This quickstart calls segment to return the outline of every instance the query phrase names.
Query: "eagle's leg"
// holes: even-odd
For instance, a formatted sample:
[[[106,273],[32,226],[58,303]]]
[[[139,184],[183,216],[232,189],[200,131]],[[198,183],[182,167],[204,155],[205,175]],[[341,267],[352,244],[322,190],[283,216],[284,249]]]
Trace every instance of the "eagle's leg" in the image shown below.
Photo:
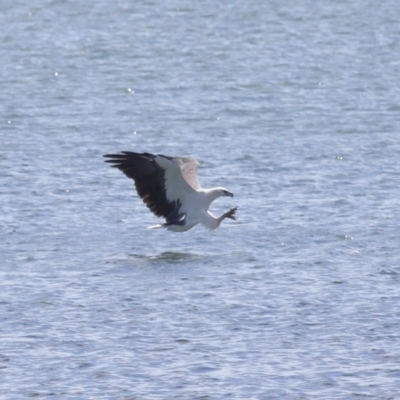
[[[229,218],[233,220],[236,220],[236,218],[235,214],[237,210],[238,207],[233,207],[235,208],[232,208],[227,212],[222,215],[221,220],[221,221],[226,218]]]

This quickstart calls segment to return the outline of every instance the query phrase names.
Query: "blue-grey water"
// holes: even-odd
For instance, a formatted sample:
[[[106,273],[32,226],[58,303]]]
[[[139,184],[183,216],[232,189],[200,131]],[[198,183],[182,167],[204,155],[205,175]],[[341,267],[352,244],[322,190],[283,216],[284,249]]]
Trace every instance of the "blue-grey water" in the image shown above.
[[[0,288],[0,399],[83,399],[400,399],[400,3],[395,0],[369,1],[256,0],[210,1],[117,1],[3,0],[0,7]],[[218,215],[238,205],[238,221],[226,220],[218,230],[210,232],[200,226],[181,234],[145,228],[158,222],[137,196],[129,179],[103,162],[102,154],[124,150],[193,156],[200,160],[199,178],[204,187],[223,185],[235,194],[234,199],[218,199],[211,208]]]

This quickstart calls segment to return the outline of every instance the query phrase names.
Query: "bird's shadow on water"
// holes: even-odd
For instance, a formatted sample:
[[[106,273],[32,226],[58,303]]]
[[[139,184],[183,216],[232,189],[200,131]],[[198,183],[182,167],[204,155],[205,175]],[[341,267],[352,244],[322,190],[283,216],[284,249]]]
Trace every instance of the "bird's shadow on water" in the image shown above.
[[[207,254],[194,253],[188,252],[168,251],[164,251],[159,254],[151,255],[129,254],[129,258],[132,260],[136,260],[140,259],[142,260],[146,260],[152,264],[165,263],[173,264],[177,264],[184,263],[184,264],[191,263],[195,263],[203,261],[211,257]]]
[[[198,274],[201,271],[212,263],[212,257],[208,254],[177,251],[165,251],[158,254],[150,254],[146,255],[142,254],[134,254],[130,253],[124,263],[124,268],[126,272],[130,271],[130,273],[137,274],[146,279],[159,279],[163,276],[165,277],[161,279],[173,279],[177,277],[186,277]]]
[[[156,276],[160,274],[180,273],[187,274],[192,274],[200,268],[210,263],[212,257],[208,254],[199,254],[187,252],[169,251],[165,251],[158,254],[128,253],[125,256],[121,255],[108,260],[107,263],[109,266],[108,273],[115,274],[124,274],[139,276],[143,279],[148,279]]]
[[[155,266],[160,265],[193,265],[191,266],[200,265],[232,264],[243,262],[253,262],[257,260],[246,251],[241,251],[221,252],[217,254],[207,253],[198,253],[179,251],[165,251],[158,254],[147,255],[141,254],[129,254],[129,260],[134,263],[138,262],[145,263]]]
[[[255,260],[249,253],[240,251],[234,252],[228,252],[216,255],[211,253],[176,251],[164,251],[156,254],[130,253],[124,256],[120,256],[108,261],[110,265],[107,274],[135,277],[135,281],[144,283],[155,282],[162,280],[189,279],[203,279],[204,276],[213,276],[218,269],[222,273],[227,270],[236,271],[240,265],[244,265],[255,264]]]

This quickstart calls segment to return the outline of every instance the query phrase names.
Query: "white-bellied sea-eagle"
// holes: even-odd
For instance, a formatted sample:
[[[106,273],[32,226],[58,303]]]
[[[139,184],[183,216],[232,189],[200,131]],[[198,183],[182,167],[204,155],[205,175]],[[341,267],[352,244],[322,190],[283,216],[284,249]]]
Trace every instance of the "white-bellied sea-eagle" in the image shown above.
[[[146,205],[156,216],[165,218],[167,222],[154,227],[163,227],[176,232],[187,231],[199,223],[211,230],[216,229],[226,217],[235,220],[236,206],[219,217],[215,217],[208,209],[214,200],[224,196],[233,197],[232,193],[222,187],[202,189],[197,179],[197,171],[199,164],[197,160],[185,157],[172,157],[147,153],[139,153],[124,151],[119,154],[106,154],[107,162],[120,170],[128,177],[134,180],[136,189],[138,194]]]

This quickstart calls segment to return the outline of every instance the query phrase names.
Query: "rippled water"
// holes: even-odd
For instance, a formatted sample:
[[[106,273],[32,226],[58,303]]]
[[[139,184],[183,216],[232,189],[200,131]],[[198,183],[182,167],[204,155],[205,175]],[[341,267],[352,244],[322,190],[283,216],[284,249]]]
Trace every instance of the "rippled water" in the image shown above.
[[[0,300],[0,398],[109,399],[400,399],[399,179],[400,138],[399,134],[400,2],[322,1],[142,2],[117,1],[76,2],[35,0],[28,3],[3,1],[0,14],[0,109],[1,121],[0,177],[2,184],[0,226],[1,285]],[[234,199],[219,199],[212,208],[216,215],[238,205],[238,222],[227,221],[212,233],[199,226],[184,234],[145,229],[158,222],[138,199],[128,178],[103,163],[102,153],[131,150],[198,157],[200,182],[206,187],[223,185],[236,194]]]

